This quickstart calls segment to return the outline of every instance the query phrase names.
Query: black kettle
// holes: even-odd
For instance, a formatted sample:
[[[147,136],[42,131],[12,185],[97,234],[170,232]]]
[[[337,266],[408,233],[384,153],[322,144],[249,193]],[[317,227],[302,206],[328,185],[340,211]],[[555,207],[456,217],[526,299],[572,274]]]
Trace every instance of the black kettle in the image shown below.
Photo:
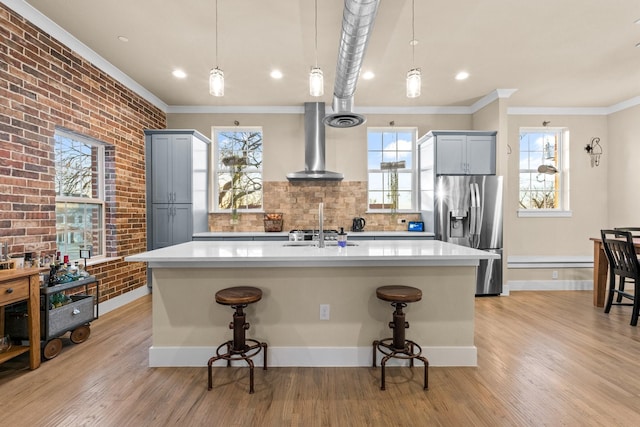
[[[360,217],[355,217],[357,218],[353,218],[351,231],[354,232],[360,232],[364,231],[364,226],[365,228],[366,223],[365,219]]]

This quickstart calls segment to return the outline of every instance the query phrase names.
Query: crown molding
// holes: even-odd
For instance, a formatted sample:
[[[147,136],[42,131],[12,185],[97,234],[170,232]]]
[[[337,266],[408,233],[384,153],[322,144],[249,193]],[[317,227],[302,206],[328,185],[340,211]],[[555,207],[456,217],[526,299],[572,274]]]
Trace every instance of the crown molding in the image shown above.
[[[609,107],[511,107],[507,108],[507,115],[609,115]]]
[[[611,114],[627,109],[640,105],[640,96],[638,96],[628,100],[615,104],[609,107],[608,108],[608,114]]]
[[[166,112],[169,114],[251,114],[304,114],[304,105],[298,106],[168,106]]]
[[[474,103],[470,108],[472,114],[480,110],[486,106],[499,99],[504,98],[508,98],[518,90],[516,89],[496,89]]]
[[[83,43],[25,1],[23,0],[2,0],[2,3],[31,23],[40,29],[101,70],[111,77],[125,86],[161,110],[166,113],[168,106],[163,101],[102,57]]]

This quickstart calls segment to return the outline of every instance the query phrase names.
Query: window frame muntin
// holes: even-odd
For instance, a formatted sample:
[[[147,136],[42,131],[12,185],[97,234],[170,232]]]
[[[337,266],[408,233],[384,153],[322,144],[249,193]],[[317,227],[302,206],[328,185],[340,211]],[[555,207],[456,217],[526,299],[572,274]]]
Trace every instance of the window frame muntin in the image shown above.
[[[96,175],[98,180],[97,191],[100,197],[96,198],[92,197],[88,198],[84,197],[55,195],[55,207],[54,212],[56,216],[56,246],[57,244],[58,227],[57,218],[57,207],[58,203],[74,203],[84,205],[96,205],[100,206],[100,212],[102,221],[101,230],[102,235],[100,248],[101,254],[96,256],[92,251],[91,257],[97,259],[106,258],[107,242],[106,194],[106,186],[105,182],[106,174],[106,158],[105,151],[107,144],[99,140],[62,128],[56,128],[53,136],[54,146],[54,158],[55,156],[55,145],[57,144],[56,137],[59,136],[79,142],[97,148],[97,166],[98,170]],[[79,259],[79,253],[77,258],[71,258],[73,261]],[[57,169],[55,173],[57,176]]]
[[[219,184],[218,175],[222,172],[230,172],[232,169],[218,169],[219,146],[218,142],[217,133],[228,131],[230,132],[259,131],[262,136],[262,154],[263,158],[259,169],[254,167],[244,170],[248,173],[259,173],[262,179],[263,184],[262,193],[262,203],[260,208],[251,209],[243,208],[237,209],[236,212],[241,213],[245,212],[248,213],[264,212],[264,131],[262,126],[212,126],[211,130],[212,134],[211,167],[211,172],[210,180],[211,184],[210,203],[209,211],[213,213],[232,213],[234,209],[220,209],[217,202],[219,193]]]
[[[373,126],[367,128],[366,150],[367,168],[367,204],[366,213],[386,213],[390,214],[405,213],[416,213],[418,208],[418,188],[417,190],[418,182],[417,152],[418,126],[404,126],[400,127],[390,126]],[[384,169],[369,169],[369,132],[392,132],[394,133],[407,132],[412,135],[411,148],[411,168],[405,168],[411,175],[411,208],[407,209],[393,209],[389,208],[381,209],[374,209],[370,208],[369,197],[370,193],[369,180],[369,174],[373,172],[376,173],[382,173]]]
[[[573,212],[570,210],[569,187],[570,173],[569,162],[570,129],[565,126],[545,127],[527,126],[519,127],[518,136],[518,192],[517,199],[518,203],[517,212],[517,217],[571,217]],[[520,143],[523,132],[534,133],[551,133],[548,131],[554,131],[558,134],[560,139],[558,153],[558,161],[559,187],[558,191],[560,207],[551,209],[547,208],[522,208],[519,203],[520,199],[520,174],[526,171],[520,168]],[[525,173],[530,173],[528,168]]]

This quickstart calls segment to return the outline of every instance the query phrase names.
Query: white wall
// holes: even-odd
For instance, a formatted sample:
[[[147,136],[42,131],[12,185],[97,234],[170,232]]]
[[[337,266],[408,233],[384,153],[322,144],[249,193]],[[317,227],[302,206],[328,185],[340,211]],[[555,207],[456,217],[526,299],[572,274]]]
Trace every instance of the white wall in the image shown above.
[[[509,144],[512,150],[509,156],[507,178],[511,184],[506,198],[505,213],[505,222],[509,223],[509,231],[510,255],[591,255],[594,247],[588,238],[598,235],[601,228],[608,223],[608,205],[609,197],[607,192],[608,160],[604,156],[599,167],[591,168],[590,159],[584,149],[594,135],[600,137],[604,147],[608,146],[608,124],[606,116],[531,116],[511,115],[508,119]],[[518,198],[519,128],[524,127],[542,126],[542,122],[550,120],[553,127],[567,127],[570,131],[570,151],[569,155],[570,187],[569,193],[572,216],[568,218],[517,218]]]
[[[609,116],[609,136],[601,143],[603,151],[602,161],[608,164],[607,189],[609,205],[607,225],[611,227],[633,226],[640,227],[640,105]]]
[[[263,175],[265,181],[285,181],[287,173],[304,169],[304,114],[167,114],[167,127],[177,129],[195,129],[210,137],[212,126],[233,126],[236,120],[243,126],[262,126],[264,142],[264,164]],[[471,129],[471,115],[367,115],[367,122],[363,125],[354,128],[340,129],[326,127],[326,169],[343,173],[346,181],[367,181],[367,148],[366,135],[368,127],[382,127],[389,126],[392,120],[396,127],[418,126],[418,137],[433,129]]]

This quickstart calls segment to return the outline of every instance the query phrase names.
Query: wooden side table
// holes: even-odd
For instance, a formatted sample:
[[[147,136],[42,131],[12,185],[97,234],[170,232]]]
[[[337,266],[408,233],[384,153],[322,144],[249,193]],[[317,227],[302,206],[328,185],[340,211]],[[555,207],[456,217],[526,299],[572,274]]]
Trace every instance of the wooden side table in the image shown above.
[[[29,359],[30,369],[37,369],[40,365],[41,361],[40,346],[40,297],[39,286],[40,288],[39,275],[42,269],[36,268],[26,268],[22,269],[0,270],[0,333],[4,336],[4,306],[22,301],[28,301],[28,326],[29,346],[13,346],[6,352],[0,354],[0,364],[14,357],[29,351]]]

